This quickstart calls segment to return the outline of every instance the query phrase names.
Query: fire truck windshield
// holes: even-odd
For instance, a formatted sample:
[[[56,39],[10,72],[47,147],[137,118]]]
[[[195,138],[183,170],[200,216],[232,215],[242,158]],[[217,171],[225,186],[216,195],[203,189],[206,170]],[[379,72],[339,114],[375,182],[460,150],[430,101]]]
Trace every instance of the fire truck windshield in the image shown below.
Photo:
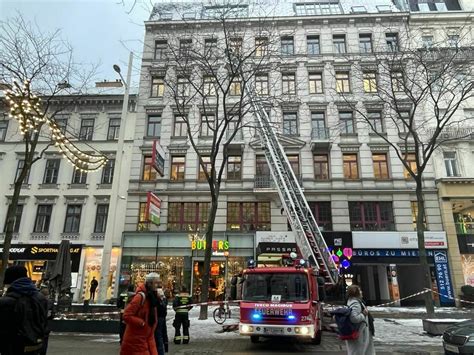
[[[283,302],[298,301],[307,301],[309,297],[308,292],[308,282],[306,274],[294,273],[269,273],[253,274],[254,273],[244,275],[243,294],[243,301],[279,301]]]

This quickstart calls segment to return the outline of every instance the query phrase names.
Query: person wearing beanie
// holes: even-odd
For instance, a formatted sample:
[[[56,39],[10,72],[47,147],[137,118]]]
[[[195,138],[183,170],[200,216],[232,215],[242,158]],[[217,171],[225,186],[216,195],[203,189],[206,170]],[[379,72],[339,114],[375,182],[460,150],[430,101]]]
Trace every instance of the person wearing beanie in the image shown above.
[[[160,279],[159,274],[155,273],[149,273],[145,278],[145,283],[138,284],[135,294],[130,302],[124,310],[123,319],[126,325],[125,332],[122,341],[120,355],[158,355],[155,340],[155,330],[157,326],[158,320],[157,308],[159,303],[157,294],[157,290]]]
[[[44,340],[48,333],[48,324],[47,320],[48,306],[47,300],[38,290],[33,282],[27,276],[27,271],[25,267],[16,265],[8,268],[5,273],[4,283],[7,287],[6,293],[0,299],[0,353],[3,355],[17,355],[26,354],[35,355],[40,353],[43,347]]]

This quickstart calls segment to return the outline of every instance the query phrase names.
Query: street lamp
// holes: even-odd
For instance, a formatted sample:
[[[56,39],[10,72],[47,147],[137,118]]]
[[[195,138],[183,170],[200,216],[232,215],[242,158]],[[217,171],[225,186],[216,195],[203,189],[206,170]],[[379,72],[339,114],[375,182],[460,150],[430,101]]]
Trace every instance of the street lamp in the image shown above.
[[[104,241],[100,274],[98,301],[104,303],[107,298],[107,294],[113,244],[114,239],[117,227],[123,226],[125,222],[119,223],[120,218],[117,218],[119,207],[124,204],[124,197],[127,193],[128,187],[127,181],[121,184],[122,172],[122,165],[124,144],[126,119],[128,111],[129,93],[131,78],[133,58],[133,53],[131,52],[129,58],[127,74],[127,80],[125,81],[121,74],[121,70],[119,66],[114,63],[113,70],[119,74],[125,86],[122,109],[119,136],[117,144],[117,150],[115,158],[114,176],[113,178],[110,198],[109,203],[109,209],[105,234]]]

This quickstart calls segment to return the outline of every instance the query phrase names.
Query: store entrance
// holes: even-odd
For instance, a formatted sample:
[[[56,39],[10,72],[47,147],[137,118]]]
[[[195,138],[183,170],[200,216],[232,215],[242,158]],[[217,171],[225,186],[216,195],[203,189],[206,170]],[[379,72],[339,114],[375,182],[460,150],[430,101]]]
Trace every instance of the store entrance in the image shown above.
[[[213,260],[211,263],[210,274],[209,301],[216,301],[225,299],[225,291],[226,269],[226,263],[225,259],[223,260]],[[192,294],[199,300],[202,289],[202,276],[204,272],[204,261],[198,260],[193,260]]]

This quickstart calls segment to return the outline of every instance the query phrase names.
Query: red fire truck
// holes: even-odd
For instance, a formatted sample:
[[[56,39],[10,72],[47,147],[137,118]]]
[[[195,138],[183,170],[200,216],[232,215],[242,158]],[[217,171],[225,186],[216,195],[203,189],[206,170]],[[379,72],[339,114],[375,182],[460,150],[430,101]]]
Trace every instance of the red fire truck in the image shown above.
[[[322,322],[322,302],[324,298],[324,278],[318,277],[317,271],[308,266],[302,259],[299,263],[291,262],[289,266],[283,267],[251,267],[244,271],[242,282],[242,297],[240,303],[240,317],[239,330],[241,335],[249,336],[253,343],[258,342],[260,337],[295,337],[310,340],[317,345],[321,342]]]

